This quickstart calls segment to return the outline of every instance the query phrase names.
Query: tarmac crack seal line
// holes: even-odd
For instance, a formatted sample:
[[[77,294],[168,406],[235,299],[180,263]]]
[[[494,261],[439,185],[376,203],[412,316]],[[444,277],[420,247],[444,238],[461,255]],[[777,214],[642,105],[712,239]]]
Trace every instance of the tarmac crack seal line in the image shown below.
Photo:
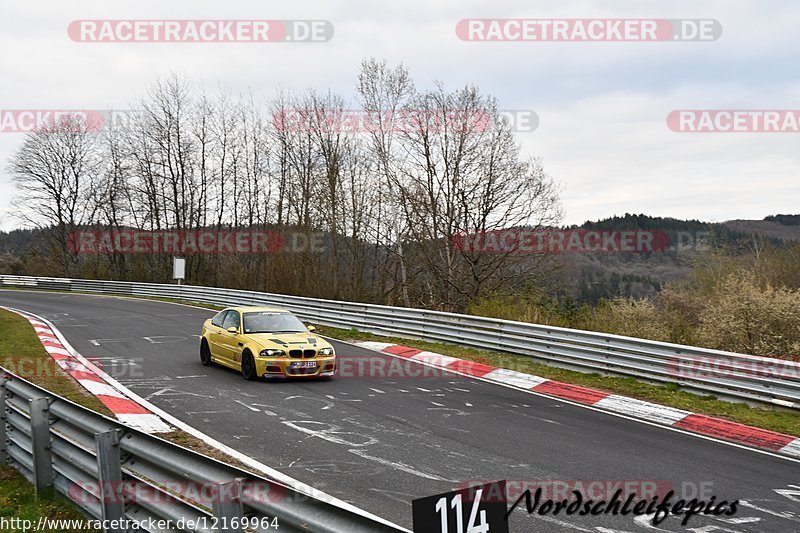
[[[89,392],[96,397],[123,423],[147,433],[165,433],[174,430],[159,417],[129,397],[121,390],[109,383],[107,374],[75,351],[67,348],[61,339],[60,332],[44,318],[16,309],[5,307],[3,308],[20,315],[32,325],[41,343],[56,364]]]
[[[800,460],[800,438],[725,420],[623,396],[574,385],[502,368],[389,343],[366,341],[352,343],[366,348],[479,379],[543,395],[557,398],[610,413],[642,420],[655,425],[665,426],[720,441],[771,452]]]
[[[136,394],[94,365],[74,349],[55,326],[43,317],[18,309],[0,306],[2,308],[20,315],[27,319],[33,326],[38,335],[45,335],[53,345],[48,351],[60,366],[59,358],[53,357],[51,350],[58,350],[57,355],[73,357],[76,362],[91,370],[97,377],[101,376],[105,383],[136,403],[157,418],[161,424],[167,423],[195,437],[271,479],[306,495],[361,516],[395,528],[406,533],[413,532],[392,522],[317,489],[268,466],[253,458],[230,447],[166,412]],[[172,302],[160,302],[175,305],[182,305],[207,310],[207,308]],[[173,431],[170,427],[166,431]]]

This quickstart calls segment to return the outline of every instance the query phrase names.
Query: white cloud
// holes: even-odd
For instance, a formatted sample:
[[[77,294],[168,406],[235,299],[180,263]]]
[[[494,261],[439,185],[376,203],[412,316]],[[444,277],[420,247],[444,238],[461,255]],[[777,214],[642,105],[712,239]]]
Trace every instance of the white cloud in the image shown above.
[[[797,177],[796,147],[799,134],[708,134],[674,133],[666,127],[666,116],[670,110],[685,107],[686,89],[661,94],[639,93],[616,93],[597,96],[543,112],[540,130],[526,136],[525,144],[542,156],[550,173],[568,183],[564,198],[567,209],[567,222],[574,223],[627,212],[710,220],[725,220],[735,218],[760,218],[770,213],[797,211],[800,187]],[[718,108],[741,108],[751,104],[756,97],[755,91],[740,88],[715,101]],[[788,101],[792,88],[785,94],[772,95],[779,101]],[[696,87],[691,93],[711,94],[708,87]]]

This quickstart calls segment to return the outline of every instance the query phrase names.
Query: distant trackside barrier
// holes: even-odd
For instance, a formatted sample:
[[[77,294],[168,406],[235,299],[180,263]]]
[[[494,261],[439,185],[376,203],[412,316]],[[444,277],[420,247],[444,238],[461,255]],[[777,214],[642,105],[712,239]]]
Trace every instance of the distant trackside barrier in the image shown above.
[[[586,372],[606,372],[660,382],[675,383],[697,392],[800,409],[800,364],[795,362],[601,333],[427,310],[318,299],[250,291],[196,286],[0,275],[0,286],[152,297],[163,297],[225,306],[236,305],[267,305],[289,309],[303,319],[319,324],[368,332],[456,344],[489,350],[521,354],[556,365]]]

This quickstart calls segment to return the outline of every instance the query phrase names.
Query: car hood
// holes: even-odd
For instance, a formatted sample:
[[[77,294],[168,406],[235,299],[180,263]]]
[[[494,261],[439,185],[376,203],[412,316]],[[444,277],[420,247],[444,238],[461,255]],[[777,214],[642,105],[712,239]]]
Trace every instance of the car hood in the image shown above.
[[[246,337],[265,348],[289,349],[296,348],[302,349],[307,347],[319,349],[326,347],[331,347],[329,343],[319,336],[309,332],[301,332],[299,333],[269,333],[247,334]]]

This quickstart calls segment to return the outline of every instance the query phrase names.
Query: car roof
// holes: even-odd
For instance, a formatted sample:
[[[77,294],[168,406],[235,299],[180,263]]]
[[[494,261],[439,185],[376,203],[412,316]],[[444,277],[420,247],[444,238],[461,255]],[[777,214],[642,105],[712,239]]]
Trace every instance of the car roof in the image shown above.
[[[289,312],[288,310],[279,308],[260,306],[240,306],[236,307],[229,307],[224,310],[233,310],[241,312],[239,313],[260,312]]]

